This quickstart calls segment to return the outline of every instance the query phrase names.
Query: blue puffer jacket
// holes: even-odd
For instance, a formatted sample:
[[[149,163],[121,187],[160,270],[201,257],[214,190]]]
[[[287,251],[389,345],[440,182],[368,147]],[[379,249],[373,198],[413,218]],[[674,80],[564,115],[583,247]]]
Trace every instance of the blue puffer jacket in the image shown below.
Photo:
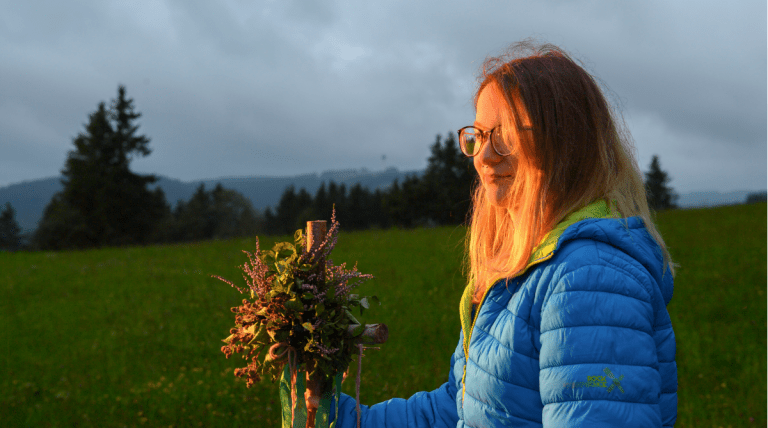
[[[677,417],[677,378],[675,337],[666,306],[672,298],[673,282],[670,270],[663,271],[662,253],[638,216],[624,219],[602,199],[566,217],[538,246],[525,270],[518,276],[497,282],[487,290],[477,314],[471,302],[473,287],[468,285],[460,304],[462,331],[452,358],[448,381],[434,391],[417,393],[408,399],[395,398],[372,406],[361,405],[361,426],[366,428],[437,427],[672,427]],[[339,411],[339,428],[354,428],[357,417],[354,398],[342,393]]]

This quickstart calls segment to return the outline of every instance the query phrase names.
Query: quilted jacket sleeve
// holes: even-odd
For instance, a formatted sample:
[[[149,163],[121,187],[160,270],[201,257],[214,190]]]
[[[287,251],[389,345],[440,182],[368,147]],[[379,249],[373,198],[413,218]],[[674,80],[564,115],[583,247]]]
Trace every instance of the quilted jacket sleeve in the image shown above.
[[[540,365],[539,380],[542,405],[542,423],[544,427],[661,427],[661,395],[664,382],[660,374],[654,308],[659,305],[655,292],[656,283],[634,265],[620,261],[616,265],[602,261],[597,264],[576,267],[559,277],[542,305],[540,335]],[[672,334],[670,324],[666,334]]]
[[[456,356],[452,356],[449,373],[449,381],[431,392],[418,392],[408,399],[394,398],[371,406],[361,405],[361,428],[425,428],[429,427],[442,428],[455,428],[458,421],[458,415],[455,399],[457,391],[453,368]],[[339,423],[336,428],[357,428],[357,416],[355,398],[343,393],[340,398]],[[335,414],[335,399],[331,407],[331,415]]]

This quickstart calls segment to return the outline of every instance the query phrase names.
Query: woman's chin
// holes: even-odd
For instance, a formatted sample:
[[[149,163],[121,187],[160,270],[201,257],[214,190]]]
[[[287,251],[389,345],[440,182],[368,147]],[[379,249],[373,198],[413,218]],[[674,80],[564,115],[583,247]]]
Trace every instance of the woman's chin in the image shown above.
[[[489,194],[488,196],[488,200],[491,205],[500,208],[511,208],[510,198],[505,195]]]
[[[497,192],[487,192],[486,196],[488,203],[495,207],[507,209],[512,209],[514,205],[515,210],[519,205],[519,204],[512,204],[511,198],[504,192],[499,191]]]

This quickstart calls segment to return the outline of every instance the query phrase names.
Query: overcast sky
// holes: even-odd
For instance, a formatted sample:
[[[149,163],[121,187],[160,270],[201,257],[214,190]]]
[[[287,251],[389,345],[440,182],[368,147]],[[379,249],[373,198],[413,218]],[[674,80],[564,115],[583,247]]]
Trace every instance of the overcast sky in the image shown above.
[[[478,70],[485,56],[499,54],[508,44],[531,37],[562,47],[609,88],[609,101],[619,108],[635,140],[639,167],[646,172],[653,154],[658,154],[676,192],[766,189],[766,105],[766,1],[419,1],[217,1],[0,0],[0,185],[59,175],[74,139],[102,100],[109,103],[122,83],[141,116],[139,131],[151,139],[152,155],[132,161],[133,171],[158,174],[185,181],[221,177],[261,175],[282,176],[352,168],[413,170],[425,168],[434,138],[474,122],[472,100]]]

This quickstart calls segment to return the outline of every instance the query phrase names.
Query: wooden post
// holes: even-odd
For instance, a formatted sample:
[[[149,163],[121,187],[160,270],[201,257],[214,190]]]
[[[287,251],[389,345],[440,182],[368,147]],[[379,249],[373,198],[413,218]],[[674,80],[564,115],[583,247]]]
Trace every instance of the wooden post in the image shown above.
[[[322,378],[319,373],[316,377],[310,378],[309,372],[314,369],[314,362],[307,363],[307,387],[305,393],[305,398],[307,405],[307,417],[306,428],[314,428],[316,415],[323,392]],[[306,230],[307,240],[307,247],[306,251],[309,252],[320,246],[325,238],[327,231],[326,221],[322,220],[308,221]],[[317,275],[315,283],[321,293],[325,289],[325,262],[324,258],[320,258],[318,264]]]
[[[317,220],[315,221],[308,221],[306,230],[307,240],[307,252],[310,252],[321,245],[326,236],[327,230],[326,220]],[[324,291],[325,277],[325,262],[324,258],[320,258],[318,266],[316,284],[320,292]]]

